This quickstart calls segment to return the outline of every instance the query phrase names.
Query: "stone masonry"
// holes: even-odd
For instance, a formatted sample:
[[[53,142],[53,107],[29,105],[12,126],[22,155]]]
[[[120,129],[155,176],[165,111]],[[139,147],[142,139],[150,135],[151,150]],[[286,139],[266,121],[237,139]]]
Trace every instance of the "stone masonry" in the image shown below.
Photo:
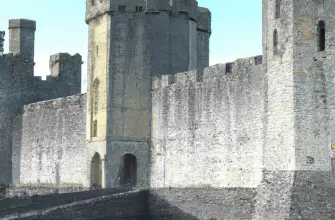
[[[197,0],[87,0],[85,20],[88,25],[88,94],[80,94],[81,56],[62,53],[50,56],[50,74],[45,81],[34,76],[34,35],[37,22],[25,19],[9,20],[9,54],[0,55],[0,183],[22,190],[26,187],[93,189],[98,188],[137,189],[133,192],[93,199],[62,205],[36,213],[29,210],[30,205],[23,209],[32,218],[64,218],[64,213],[71,213],[82,219],[149,219],[212,220],[216,219],[293,220],[328,220],[335,219],[335,54],[335,0],[263,0],[263,54],[209,67],[209,40],[212,32],[210,10],[198,6]],[[91,214],[94,204],[100,212]],[[0,54],[2,35],[0,31]]]

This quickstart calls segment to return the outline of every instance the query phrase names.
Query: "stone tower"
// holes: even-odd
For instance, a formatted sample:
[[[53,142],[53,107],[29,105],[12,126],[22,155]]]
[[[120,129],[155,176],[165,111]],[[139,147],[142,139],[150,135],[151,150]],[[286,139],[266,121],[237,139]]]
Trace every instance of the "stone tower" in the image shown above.
[[[97,152],[102,161],[100,171],[92,171],[91,178],[98,182],[104,187],[111,187],[119,185],[135,185],[139,187],[148,187],[150,156],[151,128],[151,77],[164,74],[175,73],[208,66],[209,61],[210,13],[206,8],[199,8],[196,0],[129,0],[125,1],[103,0],[86,0],[86,20],[89,30],[87,114],[87,147]]]
[[[299,212],[315,205],[312,200],[305,198],[306,194],[304,190],[314,185],[314,189],[310,189],[309,197],[322,198],[326,201],[325,195],[332,193],[327,191],[334,182],[331,172],[331,163],[334,151],[331,145],[335,142],[334,135],[334,88],[333,80],[335,72],[330,66],[334,66],[334,32],[335,25],[333,17],[335,0],[314,1],[310,0],[263,0],[263,53],[265,62],[266,80],[266,105],[264,156],[264,182],[258,195],[262,195],[265,203],[259,206],[259,211],[263,216],[258,219],[269,219],[275,216],[279,219],[298,219]],[[308,213],[316,219],[322,219],[326,216],[318,216],[314,213]],[[326,205],[319,209],[321,213],[327,209]],[[270,198],[267,205],[266,198]]]
[[[34,46],[35,38],[36,22],[31,20],[25,19],[13,19],[9,21],[9,40],[10,38],[9,47],[9,51],[13,52],[14,53],[19,53],[27,59],[31,60],[32,62],[34,59]]]

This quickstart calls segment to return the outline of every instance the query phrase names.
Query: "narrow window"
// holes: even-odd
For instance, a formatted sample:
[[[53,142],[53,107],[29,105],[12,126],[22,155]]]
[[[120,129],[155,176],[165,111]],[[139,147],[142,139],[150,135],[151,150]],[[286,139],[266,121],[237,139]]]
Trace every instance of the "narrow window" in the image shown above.
[[[275,18],[277,19],[280,18],[281,14],[280,16],[281,2],[281,0],[276,0],[275,14]]]
[[[96,54],[98,57],[99,53],[99,48],[97,44],[96,49]]]
[[[97,137],[97,120],[94,120],[93,122],[93,126],[92,137]]]
[[[278,35],[277,30],[274,30],[273,37],[273,52],[274,54],[278,52]]]
[[[96,4],[95,0],[91,0],[91,5],[94,6]]]
[[[95,79],[93,85],[93,113],[96,114],[97,114],[98,110],[99,102],[99,79]]]
[[[325,51],[325,40],[326,42],[325,36],[326,38],[325,33],[325,22],[323,21],[319,21],[317,31],[317,41],[318,51]]]
[[[124,5],[119,5],[118,7],[118,11],[121,12],[126,12],[126,6]]]
[[[143,7],[141,6],[136,6],[136,12],[142,12],[143,11]]]

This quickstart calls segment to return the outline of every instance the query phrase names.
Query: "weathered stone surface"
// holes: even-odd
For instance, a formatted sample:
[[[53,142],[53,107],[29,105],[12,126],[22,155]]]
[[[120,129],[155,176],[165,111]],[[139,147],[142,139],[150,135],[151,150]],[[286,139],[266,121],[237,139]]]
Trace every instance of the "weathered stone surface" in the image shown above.
[[[90,160],[94,153],[85,148],[85,127],[86,105],[86,94],[63,98],[31,104],[23,106],[23,112],[13,120],[13,176],[14,184],[49,184],[60,185],[72,184],[76,185],[89,186]]]
[[[205,68],[204,72],[196,71],[181,73],[171,76],[162,76],[153,81],[152,122],[151,175],[151,187],[193,187],[200,188],[205,186],[214,187],[257,187],[261,180],[261,174],[263,134],[263,126],[262,122],[264,113],[263,86],[263,79],[264,75],[262,67],[257,59],[252,58],[238,60],[232,64],[232,72],[228,72],[227,65],[223,64]],[[256,59],[259,65],[254,65]]]
[[[152,220],[165,219],[197,220],[198,219],[245,219],[243,220],[253,219],[255,208],[255,203],[256,189],[248,188],[226,188],[222,189],[188,188],[171,188],[169,189],[154,189],[150,190],[149,199],[149,212]]]
[[[335,218],[335,136],[334,39],[335,21],[335,0],[263,0],[263,55],[208,67],[211,18],[209,10],[197,6],[196,0],[134,0],[130,1],[88,0],[85,20],[89,25],[88,95],[75,95],[80,89],[81,55],[57,54],[50,58],[51,75],[46,81],[33,77],[34,22],[25,19],[11,20],[10,27],[12,53],[0,56],[0,183],[5,183],[0,190],[2,198],[8,183],[49,184],[60,187],[66,185],[89,186],[91,159],[95,151],[101,155],[102,186],[115,187],[124,154],[133,154],[136,158],[137,187],[148,190],[109,195],[107,191],[105,197],[87,191],[75,202],[76,194],[58,195],[54,204],[48,196],[18,200],[3,200],[4,213],[16,215],[24,219],[169,219],[174,220],[255,219],[294,220],[298,219],[327,220]],[[317,26],[320,21],[325,22],[325,51],[318,51],[318,40],[322,34]],[[10,194],[23,194],[22,190],[16,187]],[[5,201],[16,202],[20,207],[10,207]],[[42,102],[37,102],[69,95],[73,96]],[[96,124],[97,131],[93,138],[92,126]],[[44,202],[49,205],[31,203],[31,200]],[[99,87],[95,91],[94,82],[98,82]],[[27,189],[28,195],[37,192]]]
[[[199,9],[196,0],[170,1],[154,1],[147,1],[142,13],[134,13],[135,5],[142,6],[143,1],[128,1],[124,2],[108,1],[92,3],[87,1],[86,19],[89,31],[88,81],[87,106],[87,146],[99,153],[104,160],[105,170],[103,184],[110,187],[115,185],[122,156],[126,154],[133,154],[137,159],[138,172],[137,177],[139,187],[149,187],[150,145],[151,121],[151,84],[152,76],[159,76],[164,74],[181,72],[207,66],[209,61],[210,13],[208,9]],[[197,20],[202,21],[202,29],[198,29]],[[119,10],[120,6],[126,6],[125,13]],[[94,82],[99,82],[99,88],[94,88]]]
[[[16,155],[15,148],[12,144],[12,135],[16,135],[16,141],[20,141],[19,131],[12,132],[13,128],[12,123],[15,116],[21,113],[22,106],[39,101],[63,97],[80,93],[81,71],[82,58],[79,54],[72,56],[68,54],[57,54],[59,67],[57,77],[52,76],[48,76],[46,81],[40,79],[42,77],[34,77],[34,34],[36,27],[36,22],[31,20],[23,19],[14,19],[9,21],[9,44],[10,54],[0,54],[0,171],[0,183],[4,184],[13,183],[13,178],[12,173],[16,172],[15,170],[12,172],[12,161],[18,163],[17,159],[21,155]]]
[[[34,63],[19,54],[5,54],[0,56],[0,141],[0,166],[2,171],[0,174],[0,183],[12,183],[12,143],[12,121],[17,114],[20,114],[23,105],[43,100],[46,100],[80,93],[81,69],[81,55],[73,56],[66,54],[61,56],[68,58],[61,60],[60,64],[62,67],[59,71],[59,76],[57,77],[48,76],[45,81],[38,77],[33,77],[33,67]]]

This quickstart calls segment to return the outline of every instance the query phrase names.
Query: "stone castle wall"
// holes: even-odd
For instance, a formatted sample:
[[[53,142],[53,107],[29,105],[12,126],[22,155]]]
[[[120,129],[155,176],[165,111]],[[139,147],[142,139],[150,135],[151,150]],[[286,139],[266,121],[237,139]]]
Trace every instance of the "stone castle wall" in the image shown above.
[[[20,112],[23,105],[36,102],[80,93],[81,71],[81,56],[78,54],[72,56],[68,54],[59,54],[52,56],[58,62],[50,69],[55,73],[52,75],[47,77],[47,80],[42,80],[41,77],[35,77],[33,71],[34,63],[18,53],[10,53],[6,54],[0,55],[0,136],[0,168],[4,171],[0,173],[0,183],[10,183],[12,178],[11,173],[11,160],[12,149],[11,142],[12,128],[11,124],[14,116]]]
[[[263,144],[263,127],[264,101],[262,56],[235,61],[235,63],[221,64],[205,68],[204,72],[200,71],[195,71],[162,76],[153,80],[152,107],[152,119],[151,178],[150,183],[152,188],[179,187],[192,187],[196,188],[211,187],[256,187],[261,180],[261,171]]]
[[[12,157],[13,165],[13,183],[22,185],[37,184],[46,184],[64,186],[74,185],[78,186],[89,186],[90,170],[90,160],[94,153],[88,150],[85,145],[86,101],[86,94],[82,94],[48,101],[34,103],[24,106],[21,114],[17,115],[13,121],[13,153]]]

